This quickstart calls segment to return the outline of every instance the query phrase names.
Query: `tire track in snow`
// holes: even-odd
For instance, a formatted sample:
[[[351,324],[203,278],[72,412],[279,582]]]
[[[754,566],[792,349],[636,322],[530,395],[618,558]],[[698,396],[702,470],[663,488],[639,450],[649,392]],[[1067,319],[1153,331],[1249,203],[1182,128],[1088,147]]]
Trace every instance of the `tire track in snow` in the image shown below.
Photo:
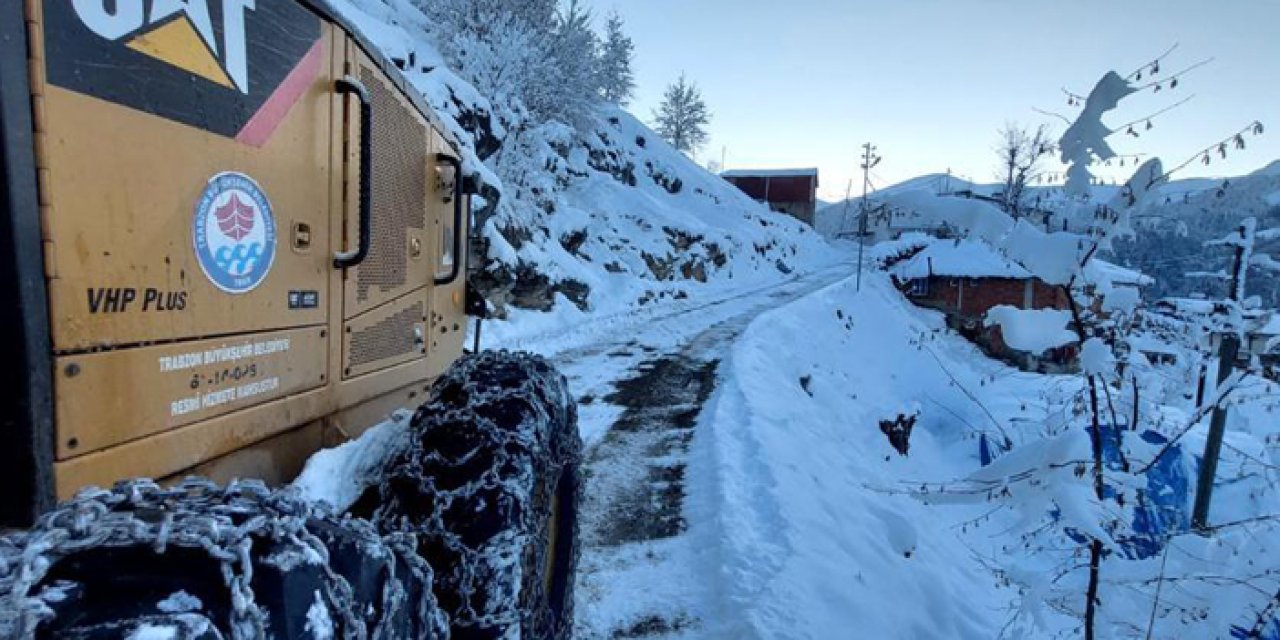
[[[577,635],[582,638],[669,638],[702,637],[714,578],[705,573],[705,549],[697,549],[688,533],[690,512],[685,504],[689,449],[705,403],[716,388],[718,364],[733,342],[759,314],[815,291],[847,275],[847,271],[825,271],[739,297],[735,310],[720,314],[675,347],[657,348],[645,343],[645,335],[607,347],[583,348],[560,356],[576,389],[592,389],[583,400],[617,407],[606,433],[586,452],[585,495],[580,514],[583,554],[578,576]],[[600,368],[617,370],[619,377],[606,381],[590,374]],[[677,314],[669,321],[688,322],[686,314]],[[650,333],[664,334],[661,325],[648,328]],[[566,361],[569,355],[586,356],[584,360]],[[631,365],[618,371],[619,363]]]

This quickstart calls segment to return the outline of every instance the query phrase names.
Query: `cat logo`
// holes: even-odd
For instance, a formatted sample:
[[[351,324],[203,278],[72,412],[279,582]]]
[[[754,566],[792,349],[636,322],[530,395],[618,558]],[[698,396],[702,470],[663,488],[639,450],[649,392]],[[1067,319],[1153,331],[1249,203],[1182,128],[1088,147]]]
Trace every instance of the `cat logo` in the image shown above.
[[[287,0],[42,0],[47,80],[50,85],[231,138],[251,146],[263,146],[283,120],[323,74],[331,53],[322,35],[321,18],[304,3]]]
[[[88,29],[102,38],[115,42],[123,42],[129,48],[246,95],[250,93],[245,24],[247,12],[255,10],[255,0],[98,0],[70,0],[75,12]],[[219,10],[220,25],[216,25],[210,4]]]

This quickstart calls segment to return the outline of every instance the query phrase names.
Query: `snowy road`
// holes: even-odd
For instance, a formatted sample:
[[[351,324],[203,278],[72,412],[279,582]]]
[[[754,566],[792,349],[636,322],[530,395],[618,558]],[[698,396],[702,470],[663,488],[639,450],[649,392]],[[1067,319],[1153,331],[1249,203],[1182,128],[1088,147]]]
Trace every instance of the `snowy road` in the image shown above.
[[[586,340],[580,330],[553,340],[541,335],[535,342],[566,374],[580,402],[580,426],[587,445],[586,495],[581,514],[583,554],[578,576],[578,636],[585,638],[642,638],[697,637],[701,626],[698,603],[707,601],[711,582],[695,574],[697,550],[687,533],[684,479],[689,461],[688,453],[703,405],[716,387],[718,363],[745,328],[759,315],[848,277],[854,266],[846,263],[769,286],[628,320],[621,319]]]

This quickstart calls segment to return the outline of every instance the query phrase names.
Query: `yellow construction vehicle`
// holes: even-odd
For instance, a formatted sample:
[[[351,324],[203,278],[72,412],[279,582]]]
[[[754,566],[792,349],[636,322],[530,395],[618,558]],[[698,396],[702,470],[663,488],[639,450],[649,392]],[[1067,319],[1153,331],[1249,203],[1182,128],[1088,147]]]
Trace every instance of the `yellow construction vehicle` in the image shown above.
[[[0,281],[4,301],[0,350],[5,359],[0,450],[0,525],[19,530],[0,540],[0,637],[118,638],[158,627],[189,638],[440,637],[564,637],[571,627],[579,449],[574,407],[561,376],[537,357],[506,353],[463,354],[467,307],[484,308],[465,287],[470,205],[475,179],[466,172],[458,144],[400,72],[325,0],[15,0],[0,3]],[[417,408],[404,441],[392,449],[351,513],[335,514],[276,487],[292,479],[315,450],[353,438],[402,407]]]

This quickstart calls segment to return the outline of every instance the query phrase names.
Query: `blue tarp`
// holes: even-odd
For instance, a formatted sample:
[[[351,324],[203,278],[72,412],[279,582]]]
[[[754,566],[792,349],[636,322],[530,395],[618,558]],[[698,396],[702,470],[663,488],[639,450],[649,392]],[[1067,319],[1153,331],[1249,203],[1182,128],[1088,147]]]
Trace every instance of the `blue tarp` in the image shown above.
[[[1199,456],[1193,456],[1189,465],[1181,444],[1174,444],[1167,449],[1144,474],[1146,486],[1137,493],[1133,521],[1125,532],[1113,532],[1124,556],[1130,559],[1149,558],[1162,553],[1164,541],[1170,536],[1190,531],[1190,500],[1192,487],[1189,476],[1199,467]],[[1110,426],[1101,426],[1104,465],[1113,470],[1123,470],[1121,438],[1132,433],[1122,426],[1118,430]],[[1250,628],[1234,625],[1230,628],[1230,637],[1239,640],[1280,640],[1280,618],[1273,618],[1256,634],[1252,634]],[[1158,432],[1147,430],[1138,435],[1147,443],[1162,449],[1168,442],[1168,438]],[[994,449],[984,439],[980,441],[979,453],[984,465],[989,463]],[[1089,539],[1070,528],[1065,531],[1073,539],[1083,543]],[[1103,496],[1114,499],[1118,496],[1114,488],[1107,486]],[[1050,514],[1056,519],[1060,514],[1056,509]]]
[[[1280,640],[1280,621],[1274,618],[1257,634],[1252,634],[1251,629],[1234,625],[1231,628],[1231,638],[1242,640]]]
[[[1132,535],[1119,539],[1127,554],[1135,558],[1148,558],[1161,552],[1163,542],[1170,534],[1188,531],[1190,522],[1189,505],[1190,483],[1180,443],[1168,448],[1144,475],[1147,481],[1145,491],[1138,491],[1134,520],[1131,527]],[[1156,431],[1141,432],[1140,437],[1149,444],[1163,447],[1168,441],[1166,437]],[[1104,439],[1104,451],[1110,446],[1114,446],[1115,439]]]
[[[1163,548],[1163,542],[1169,535],[1187,531],[1190,523],[1189,500],[1190,484],[1181,445],[1175,444],[1167,449],[1151,468],[1145,472],[1146,486],[1133,497],[1138,502],[1134,507],[1134,518],[1127,530],[1114,533],[1122,553],[1129,559],[1143,559],[1159,554]],[[1100,429],[1102,439],[1104,464],[1110,470],[1121,471],[1124,465],[1120,443],[1127,431],[1123,425],[1118,429],[1104,424]],[[1158,432],[1147,430],[1138,436],[1150,444],[1162,447],[1168,442],[1167,438]],[[1113,487],[1106,485],[1103,492],[1105,498],[1117,499],[1118,494]],[[1068,529],[1068,535],[1082,543],[1087,541],[1087,537]],[[1052,515],[1058,517],[1056,510]]]

